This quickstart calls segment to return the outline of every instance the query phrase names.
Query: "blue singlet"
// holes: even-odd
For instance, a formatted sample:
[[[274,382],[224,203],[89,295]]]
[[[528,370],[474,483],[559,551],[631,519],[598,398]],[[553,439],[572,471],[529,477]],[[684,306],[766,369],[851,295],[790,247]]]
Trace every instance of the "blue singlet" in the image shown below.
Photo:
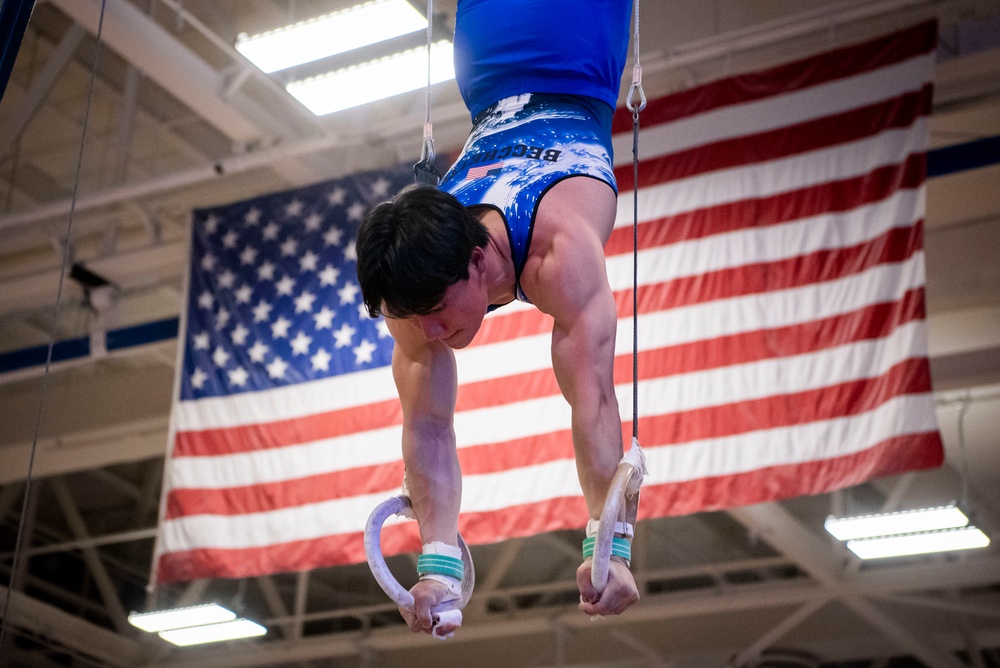
[[[586,98],[563,95],[527,94],[502,100],[480,114],[460,157],[444,177],[440,187],[455,196],[465,206],[488,205],[500,212],[506,223],[515,271],[515,294],[519,300],[529,302],[520,285],[520,275],[526,260],[538,203],[547,190],[558,181],[571,176],[589,176],[605,182],[617,192],[612,166],[611,127],[612,109],[603,103]]]
[[[456,18],[455,51],[456,80],[473,120],[473,130],[460,156],[439,186],[457,197],[464,206],[491,206],[505,219],[514,262],[517,299],[528,302],[519,281],[526,260],[538,203],[548,188],[567,176],[589,176],[605,182],[617,192],[612,166],[611,124],[628,47],[632,0],[459,0]]]

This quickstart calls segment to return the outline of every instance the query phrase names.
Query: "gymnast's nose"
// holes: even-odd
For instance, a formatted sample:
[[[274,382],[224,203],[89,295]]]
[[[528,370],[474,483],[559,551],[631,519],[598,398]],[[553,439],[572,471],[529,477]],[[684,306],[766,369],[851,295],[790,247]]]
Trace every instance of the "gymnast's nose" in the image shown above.
[[[445,332],[445,326],[435,317],[423,315],[424,316],[417,316],[417,320],[421,328],[424,338],[428,341],[434,341],[442,338]]]

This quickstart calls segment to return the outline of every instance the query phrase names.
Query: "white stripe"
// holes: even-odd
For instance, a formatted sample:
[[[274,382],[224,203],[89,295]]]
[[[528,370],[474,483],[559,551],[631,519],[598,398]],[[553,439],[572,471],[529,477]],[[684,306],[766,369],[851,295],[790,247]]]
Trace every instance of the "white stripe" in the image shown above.
[[[903,324],[883,338],[850,343],[816,352],[752,362],[646,380],[639,383],[640,416],[649,416],[694,410],[819,389],[847,382],[881,376],[903,360],[926,357],[926,335],[922,321]],[[512,404],[466,411],[456,415],[455,428],[459,448],[507,441],[536,435],[569,430],[570,408],[559,395]],[[631,417],[631,383],[616,386],[622,420]]]
[[[863,272],[834,280],[760,294],[753,294],[695,304],[639,316],[640,351],[676,345],[763,329],[791,326],[845,314],[879,303],[897,301],[909,290],[924,286],[924,254],[917,252],[903,262],[878,265]],[[551,366],[548,333],[458,351],[457,358],[460,384],[540,370]],[[619,318],[616,340],[616,355],[630,355],[632,348],[632,322],[630,317]],[[659,282],[668,278],[655,262],[648,262],[640,267],[651,271],[641,277],[640,284]],[[497,360],[503,360],[502,370],[498,370]]]
[[[641,415],[651,415],[681,412],[756,400],[819,389],[847,382],[881,376],[902,361],[926,357],[926,336],[923,322],[910,322],[900,326],[883,338],[852,343],[811,353],[759,361],[664,377],[640,383],[639,391]]]
[[[741,136],[750,136],[838,114],[895,98],[920,89],[932,79],[935,55],[931,53],[911,58],[890,66],[758,100],[730,105],[695,115],[641,129],[640,140],[640,158],[649,159]],[[616,165],[631,163],[631,134],[623,132],[612,138]]]
[[[844,456],[861,452],[874,445],[894,437],[937,431],[938,427],[932,394],[898,396],[865,413],[799,425],[758,431],[664,447],[644,446],[649,474],[647,484],[659,484],[741,473],[767,467],[802,463]]]
[[[899,300],[906,291],[924,285],[924,257],[921,251],[904,262],[877,266],[862,273],[831,281],[757,295],[749,295],[688,306],[640,316],[640,351],[759,329],[793,325],[843,314],[877,303]],[[364,404],[364,397],[373,401],[392,400],[397,397],[389,368],[361,372],[354,385],[355,376],[339,377],[309,384],[313,391],[294,402],[294,387],[209,400],[203,412],[201,402],[181,402],[185,410],[177,429],[206,429],[268,422]],[[459,378],[461,384],[543,369],[551,366],[550,335],[546,333],[457,351]],[[666,263],[651,258],[640,262],[640,285],[667,281],[672,273]],[[631,353],[631,318],[621,318],[618,323],[616,354]],[[615,289],[631,287],[631,261],[627,266],[614,269]],[[381,462],[384,453],[378,447],[372,452],[374,461]],[[225,418],[225,406],[233,406],[234,417]],[[398,444],[394,433],[386,433],[386,439]],[[326,445],[308,444],[302,447],[322,449]],[[495,360],[505,361],[499,370]]]
[[[742,473],[767,467],[810,462],[858,453],[890,438],[938,430],[932,394],[897,396],[870,411],[852,416],[699,441],[681,445],[643,444],[649,473],[644,484],[660,484]],[[533,503],[568,496],[582,496],[573,460],[561,460],[541,465],[482,475],[472,475],[464,477],[462,510],[466,513],[496,511],[514,505]]]
[[[174,414],[177,431],[214,429],[291,419],[341,409],[355,407],[398,398],[388,366],[270,390],[245,393],[231,396],[182,401],[177,404]]]
[[[864,272],[834,280],[784,290],[701,303],[641,316],[639,326],[640,350],[683,344],[746,332],[797,325],[845,314],[879,303],[899,301],[907,291],[924,286],[924,255],[919,251],[903,262],[878,265]],[[616,353],[625,354],[631,350],[631,320],[620,320]]]
[[[936,430],[937,426],[931,394],[897,397],[871,411],[859,415],[696,442],[681,446],[643,445],[650,474],[645,484],[658,484],[745,472],[769,466],[801,463],[859,452],[890,438]],[[367,515],[390,494],[372,494],[266,512],[231,516],[200,515],[163,521],[163,553],[206,548],[242,549],[363,531]],[[550,499],[581,496],[573,460],[562,460],[541,465],[489,474],[465,476],[463,483],[463,512],[486,512]]]
[[[374,494],[346,498],[265,512],[229,516],[211,515],[198,515],[165,520],[161,524],[163,553],[204,548],[238,549],[260,547],[291,541],[315,539],[343,533],[363,531],[368,516],[375,507],[390,495]]]
[[[928,120],[921,116],[908,128],[890,129],[864,139],[768,161],[743,165],[696,175],[642,188],[639,199],[639,222],[647,221],[714,206],[758,198],[766,198],[785,192],[864,175],[880,167],[903,164],[908,156],[927,150]],[[633,190],[619,194],[615,227],[625,227],[633,224]]]
[[[646,416],[686,411],[805,391],[882,375],[902,360],[926,356],[925,329],[922,322],[911,322],[901,326],[883,338],[852,343],[816,352],[728,366],[639,382],[640,414]],[[353,434],[306,445],[212,457],[175,457],[170,464],[172,487],[213,489],[295,479],[362,466],[398,461],[401,457],[399,447],[401,430],[398,426]],[[569,429],[570,409],[561,396],[557,395],[457,413],[454,420],[458,448],[501,442]],[[629,418],[631,384],[616,386],[622,420]]]
[[[293,480],[366,466],[384,464],[400,460],[401,427],[397,425],[383,428],[300,444],[254,451],[212,456],[175,456],[169,462],[169,473],[172,489],[194,488],[199,489],[218,489]]]
[[[776,225],[738,230],[639,251],[640,285],[649,285],[683,277],[703,275],[708,272],[794,258],[819,251],[849,248],[875,239],[890,229],[908,227],[923,218],[925,211],[925,191],[923,186],[918,189],[900,190],[889,198],[846,212],[817,215]],[[631,290],[633,279],[633,257],[629,252],[608,257],[606,262],[612,291]]]
[[[639,269],[638,284],[644,286],[729,268],[793,258],[818,251],[848,248],[876,238],[890,229],[911,226],[924,218],[926,210],[926,184],[917,188],[899,190],[885,199],[843,212],[816,215],[769,226],[737,230],[682,242],[640,250],[638,260]],[[611,288],[615,293],[633,289],[633,258],[629,250],[607,257],[606,264]],[[520,311],[533,310],[534,306],[521,302],[514,302],[490,313],[487,318],[498,318]]]
[[[177,431],[221,428],[286,419],[395,399],[396,395],[390,368],[384,367],[312,382],[304,386],[287,387],[232,396],[179,402],[173,414]],[[808,154],[785,160],[710,174],[643,189],[640,202],[646,219],[667,215],[673,202],[673,214],[682,209],[679,200],[692,200],[684,192],[700,188],[716,193],[714,204],[737,199],[731,192],[739,191],[744,197],[759,186],[773,194],[776,188],[802,187],[806,164],[777,164],[782,163],[831,159],[851,163],[836,174],[810,175],[818,183],[868,172],[883,160],[877,153],[900,153],[888,139],[908,140],[903,149],[908,155],[917,133],[904,136],[894,130],[892,136],[883,137],[869,146],[848,146],[834,150],[838,155],[812,157]],[[608,264],[613,291],[631,287],[631,258],[625,255],[611,258]],[[643,284],[668,280],[667,276],[658,277],[656,272],[668,267],[668,263],[650,260],[649,254],[657,251],[644,251],[640,263]],[[632,198],[627,194],[619,198],[619,218],[616,225],[631,224],[631,214],[625,222],[621,214],[623,202]],[[799,182],[791,185],[783,175],[788,169],[798,172]],[[711,195],[703,201],[689,201],[683,205],[698,208],[712,203]],[[515,311],[512,305],[503,309],[507,314]]]

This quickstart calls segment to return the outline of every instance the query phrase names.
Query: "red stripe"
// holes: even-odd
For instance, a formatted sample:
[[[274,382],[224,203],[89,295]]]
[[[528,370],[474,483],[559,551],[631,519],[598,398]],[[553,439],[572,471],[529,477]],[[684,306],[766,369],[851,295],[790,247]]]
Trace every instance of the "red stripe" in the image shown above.
[[[261,450],[317,441],[369,430],[384,426],[402,423],[401,408],[398,399],[384,401],[296,418],[234,427],[202,430],[179,431],[176,435],[172,457],[213,456]]]
[[[400,487],[404,474],[403,462],[399,460],[389,463],[355,468],[285,481],[253,484],[247,486],[212,489],[175,487],[170,490],[167,500],[166,519],[206,514],[223,515],[236,515],[270,511],[281,508],[289,508],[359,495],[381,492]],[[175,481],[182,486],[184,481]]]
[[[935,431],[891,438],[861,452],[830,459],[796,464],[763,468],[737,474],[670,484],[645,486],[641,491],[640,519],[672,515],[681,515],[778,500],[794,496],[817,494],[855,485],[870,479],[913,470],[937,467],[943,462],[943,449],[939,433]]]
[[[766,468],[745,473],[645,488],[640,517],[672,515],[829,491],[881,475],[941,464],[940,436],[934,432],[890,439],[860,453],[817,462]],[[902,361],[880,377],[847,382],[824,388],[705,408],[643,417],[640,434],[649,448],[857,414],[903,394],[929,392],[930,380],[926,358]],[[640,374],[645,379],[819,350],[842,343],[880,337],[902,324],[923,318],[923,291],[917,288],[897,303],[880,304],[818,322],[730,336],[641,353]],[[847,211],[924,182],[925,155],[911,155],[904,165],[880,168],[867,175],[764,198],[706,208],[644,223],[639,229],[642,249],[755,226],[771,225],[832,211]],[[743,102],[759,100],[893,64],[933,50],[937,25],[928,23],[900,33],[761,72],[728,79],[650,103],[642,118],[644,127]],[[833,145],[907,124],[928,110],[929,86],[921,91],[859,109],[748,137],[717,142],[644,163],[640,186]],[[729,269],[640,288],[641,312],[802,285],[856,273],[881,262],[897,262],[922,248],[920,222],[911,229],[891,230],[870,243],[796,258]],[[226,490],[172,490],[168,498],[169,517],[200,513],[243,514],[386,490],[396,491],[403,471],[398,462],[314,476],[297,481]],[[245,550],[200,550],[165,554],[159,559],[160,582],[212,577],[242,577],[363,561],[362,536],[356,533]],[[400,423],[398,400],[321,414],[302,420],[178,435],[175,456],[240,452],[318,440]],[[588,514],[582,495],[489,512],[462,514],[459,527],[470,544],[561,529],[580,529]],[[528,438],[461,449],[459,455],[466,475],[573,458],[568,429]],[[459,411],[505,404],[509,395],[524,399],[557,394],[551,370],[466,385],[460,389]],[[476,345],[551,331],[551,319],[535,313],[513,313],[488,320]],[[382,536],[386,554],[419,549],[415,522],[387,527]],[[611,255],[631,252],[631,229],[614,232],[605,250]],[[631,378],[631,360],[625,354],[616,360],[615,377],[619,384]],[[629,289],[618,294],[620,317],[630,314]],[[630,170],[619,170],[622,190],[632,186]],[[619,115],[613,124],[617,133],[631,124]]]
[[[919,224],[913,228],[894,228],[881,237],[863,245],[836,251],[823,251],[801,258],[720,271],[639,288],[640,312],[663,308],[672,308],[705,301],[811,284],[859,272],[883,262],[901,262],[922,246],[922,228]],[[403,423],[398,399],[287,420],[228,428],[181,432],[176,435],[174,457],[211,456],[266,449],[316,441]],[[459,393],[458,411],[484,406],[482,397],[515,397],[520,400],[553,394],[558,390],[550,370],[464,384]],[[816,323],[776,329],[764,346],[753,341],[760,335],[753,332],[721,338],[715,343],[701,341],[686,345],[681,359],[704,359],[705,349],[744,351],[773,348],[775,340],[786,340],[789,334],[819,328],[828,328],[844,316],[839,316]],[[631,308],[630,290],[617,294],[619,317],[625,317]],[[516,312],[517,324],[506,323],[525,330],[531,318],[520,318],[538,311]],[[640,368],[654,368],[650,352],[640,356]],[[911,311],[915,308],[912,295],[907,302]],[[825,339],[832,346],[847,342]],[[781,354],[795,354],[785,345]],[[676,372],[661,370],[652,373],[658,375]],[[838,325],[837,331],[854,331]]]
[[[920,91],[908,93],[880,103],[761,133],[717,141],[643,161],[640,171],[640,187],[663,183],[726,168],[745,166],[832,147],[873,136],[890,129],[910,127],[918,117],[930,115],[933,86],[928,83]],[[623,166],[614,170],[618,186],[623,191],[634,189],[632,166]]]
[[[923,247],[923,221],[916,221],[912,227],[892,228],[881,236],[853,247],[819,251],[811,254],[767,263],[750,264],[639,287],[639,312],[643,314],[721,299],[798,287],[857,274],[882,263],[904,261]],[[552,318],[532,309],[486,319],[472,346],[480,346],[523,337],[548,333],[552,328]],[[632,290],[626,289],[615,293],[618,318],[628,318],[632,311]],[[646,249],[650,234],[644,239],[640,248]]]
[[[799,286],[858,273],[880,262],[900,262],[922,246],[922,231],[920,222],[913,228],[897,228],[866,244],[835,251],[822,251],[805,257],[717,271],[662,284],[640,287],[640,313],[717,299]],[[757,224],[768,225],[833,209],[830,201],[844,201],[845,209],[878,198],[894,187],[905,186],[923,178],[926,162],[924,154],[911,157],[904,166],[887,167],[860,177],[758,201],[753,207],[743,203],[706,209],[640,227],[640,248],[715,233],[741,227],[744,219],[753,215]],[[371,429],[381,425],[401,423],[399,401],[392,400],[368,406],[334,411],[310,417],[238,428],[177,433],[175,456],[213,455],[303,443]],[[486,320],[473,345],[478,346],[551,331],[552,318],[538,311],[520,311]],[[618,317],[627,317],[631,311],[631,290],[617,292]],[[629,230],[618,230],[609,242],[609,254],[620,249]],[[797,202],[806,203],[796,210]]]
[[[851,45],[761,71],[726,78],[651,101],[639,116],[643,127],[660,124],[703,113],[725,106],[749,102],[784,93],[792,92],[899,63],[911,58],[932,52],[937,44],[937,21],[928,22],[857,45]],[[633,118],[626,108],[618,108],[613,121],[612,130],[615,134],[631,131]]]
[[[641,352],[639,357],[640,379],[644,380],[729,366],[810,353],[855,342],[885,337],[901,325],[924,318],[924,289],[916,289],[907,292],[900,301],[875,304],[856,311],[806,323],[752,331],[682,344],[656,350]],[[625,354],[615,359],[615,383],[627,382],[631,377],[631,359]]]
[[[364,561],[363,533],[332,535],[310,540],[304,540],[253,548],[235,549],[200,549],[163,553],[158,560],[157,581],[163,583],[186,581],[205,578],[242,578],[284,572],[307,570],[329,566],[351,564]],[[385,555],[414,551],[420,548],[420,541],[415,521],[384,528],[382,542]]]
[[[876,304],[852,312],[801,324],[741,333],[639,352],[640,381],[666,376],[813,352],[858,341],[884,337],[903,324],[924,318],[924,289],[907,291],[900,301]],[[508,404],[510,395],[524,401],[557,394],[559,390],[552,370],[547,368],[515,375],[463,384],[459,390],[456,411],[460,412]],[[632,362],[630,353],[616,356],[613,381],[619,385],[629,382],[632,376]]]
[[[776,394],[763,398],[686,411],[644,416],[640,419],[645,444],[650,448],[734,435],[758,430],[780,428],[860,414],[875,408],[898,396],[930,392],[929,366],[925,358],[904,360],[881,376],[832,385],[813,390],[784,394]],[[573,459],[571,432],[567,429],[510,441],[462,448],[459,453],[463,475],[486,474],[565,459]],[[631,425],[623,422],[623,436],[626,442],[630,441]]]
[[[643,486],[639,519],[687,514],[770,501],[796,495],[814,494],[856,484],[872,478],[912,470],[939,466],[943,460],[943,448],[937,431],[889,439],[860,452],[831,459],[764,468],[737,474],[670,484]],[[582,528],[587,518],[586,504],[581,496],[509,507],[501,511],[462,514],[459,523],[461,533],[469,544],[488,543],[550,531]]]
[[[797,288],[857,275],[880,265],[904,262],[922,249],[922,223],[912,227],[892,228],[881,236],[859,245],[842,249],[824,250],[797,257],[718,270],[652,285],[640,286],[638,293],[639,310],[641,314],[678,308],[712,301]],[[614,293],[620,318],[631,312],[631,290]]]
[[[643,488],[639,519],[679,515],[776,500],[795,494],[814,494],[852,485],[874,477],[939,466],[943,460],[943,448],[937,431],[890,439],[858,453],[821,461],[766,468],[738,474],[671,484],[648,485]],[[165,583],[213,577],[242,578],[274,573],[364,562],[363,534],[351,533],[248,549],[204,549],[164,553],[158,560],[157,581]],[[586,504],[581,496],[508,507],[500,511],[462,514],[459,526],[464,539],[471,544],[482,544],[556,530],[581,530],[587,518]],[[383,554],[387,556],[418,550],[420,541],[415,522],[385,526],[381,539]],[[415,572],[401,577],[404,586],[416,580]]]
[[[830,182],[778,194],[773,196],[732,202],[641,222],[638,227],[639,249],[643,249],[697,239],[738,230],[769,226],[829,213],[843,213],[886,199],[901,190],[918,188],[926,179],[926,153],[909,155],[903,164],[880,167],[865,175]],[[615,228],[605,247],[607,257],[632,253],[632,227]]]
[[[930,392],[929,366],[925,358],[904,360],[881,376],[842,383],[817,389],[686,411],[644,416],[642,426],[647,450],[674,444],[735,435],[751,431],[798,425],[865,413],[898,396]],[[172,489],[168,497],[168,519],[199,514],[233,515],[268,511],[383,491],[388,494],[399,486],[403,473],[401,461],[389,464],[342,471],[295,480],[226,489]],[[566,429],[508,441],[459,449],[459,459],[464,476],[499,472],[573,458],[572,434]],[[626,422],[623,426],[623,436],[627,441],[632,427]]]

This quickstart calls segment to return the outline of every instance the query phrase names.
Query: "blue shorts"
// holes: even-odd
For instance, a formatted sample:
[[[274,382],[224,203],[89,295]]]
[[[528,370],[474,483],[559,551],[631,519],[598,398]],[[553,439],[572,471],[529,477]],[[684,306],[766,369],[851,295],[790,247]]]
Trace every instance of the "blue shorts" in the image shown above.
[[[499,212],[505,221],[513,257],[516,281],[515,292],[518,299],[527,302],[519,281],[526,259],[538,205],[547,190],[560,180],[574,176],[588,176],[604,182],[618,193],[612,165],[611,124],[613,109],[603,102],[580,96],[546,94],[525,94],[504,99],[483,111],[474,121],[473,129],[461,155],[441,180],[440,188],[454,195],[465,207],[490,206]]]

